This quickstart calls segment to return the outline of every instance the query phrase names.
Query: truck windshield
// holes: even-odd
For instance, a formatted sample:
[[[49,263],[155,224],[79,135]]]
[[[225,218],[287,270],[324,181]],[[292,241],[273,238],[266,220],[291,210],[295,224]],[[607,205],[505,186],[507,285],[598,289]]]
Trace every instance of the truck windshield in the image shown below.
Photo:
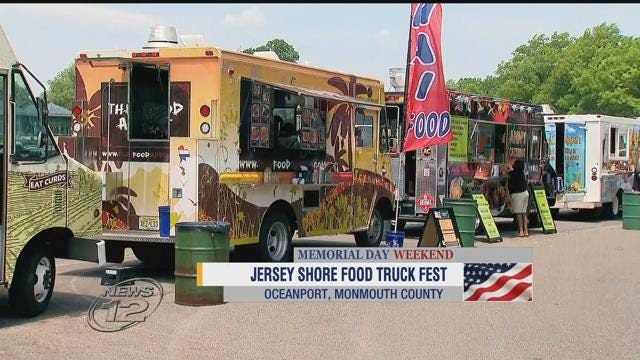
[[[14,72],[14,79],[15,118],[16,119],[15,128],[15,154],[19,160],[27,160],[42,159],[44,156],[44,147],[41,147],[42,141],[38,140],[43,136],[48,136],[43,124],[38,120],[38,112],[35,100],[32,95],[23,74],[19,72]]]

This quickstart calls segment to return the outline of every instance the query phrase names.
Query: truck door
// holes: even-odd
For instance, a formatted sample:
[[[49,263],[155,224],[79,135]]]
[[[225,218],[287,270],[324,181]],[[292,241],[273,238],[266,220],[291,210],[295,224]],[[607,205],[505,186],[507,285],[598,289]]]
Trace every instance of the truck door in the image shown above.
[[[67,227],[67,189],[70,179],[68,175],[67,163],[56,147],[53,137],[43,120],[47,107],[45,101],[34,96],[25,73],[20,69],[14,69],[11,73],[11,85],[13,89],[10,104],[10,112],[13,126],[11,130],[3,133],[11,136],[9,143],[10,158],[6,165],[6,174],[4,178],[6,190],[6,210],[2,217],[6,220],[4,226],[6,230],[7,273],[11,275],[23,246],[44,228]]]
[[[564,131],[564,189],[566,194],[585,194],[585,149],[586,127],[585,123],[566,123]]]
[[[3,69],[0,69],[0,284],[4,282],[5,278],[5,225],[5,218],[6,178],[5,170],[6,168],[6,154],[5,131],[8,120],[8,113],[7,109],[8,97],[8,80],[7,71]]]
[[[129,122],[128,142],[130,147],[128,163],[129,181],[130,190],[136,192],[136,197],[132,197],[130,204],[135,207],[135,211],[129,211],[129,225],[131,229],[155,231],[159,230],[158,207],[169,205],[169,159],[170,119],[169,115],[170,107],[169,65],[139,63],[133,62],[129,76],[128,98]]]
[[[438,190],[438,167],[439,169],[438,159],[443,159],[446,151],[446,147],[438,146],[430,146],[416,152],[416,186],[415,209],[417,214],[423,214],[428,212],[430,208],[436,206]],[[439,154],[441,152],[444,154]]]
[[[380,109],[359,106],[355,110],[354,133],[355,140],[354,163],[354,178],[366,178],[374,174],[379,174],[380,170],[378,166],[379,157],[377,152],[379,132],[375,129],[378,129]],[[368,227],[371,212],[375,204],[373,203],[374,187],[372,180],[366,181],[355,181],[353,189],[352,200],[354,215],[354,230],[362,230]]]

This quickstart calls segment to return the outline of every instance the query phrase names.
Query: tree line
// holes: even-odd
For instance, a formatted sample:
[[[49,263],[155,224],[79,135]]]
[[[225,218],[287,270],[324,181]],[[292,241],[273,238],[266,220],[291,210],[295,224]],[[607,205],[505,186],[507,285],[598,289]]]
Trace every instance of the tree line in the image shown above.
[[[525,44],[517,47],[510,59],[499,64],[495,73],[484,78],[465,78],[447,81],[447,87],[466,92],[537,104],[550,104],[557,113],[595,113],[618,116],[635,117],[640,115],[640,38],[622,35],[617,25],[604,23],[587,30],[580,37],[572,37],[566,32],[549,35],[536,35]]]

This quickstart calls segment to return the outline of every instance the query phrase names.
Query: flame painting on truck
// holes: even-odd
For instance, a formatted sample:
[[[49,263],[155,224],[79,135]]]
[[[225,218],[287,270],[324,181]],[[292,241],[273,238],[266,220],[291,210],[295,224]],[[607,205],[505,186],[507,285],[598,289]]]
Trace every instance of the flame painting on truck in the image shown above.
[[[104,243],[90,238],[101,234],[100,179],[95,173],[76,161],[63,155],[56,145],[48,123],[46,92],[44,85],[23,65],[19,63],[5,34],[0,27],[0,200],[0,285],[9,286],[9,298],[11,306],[19,313],[29,316],[40,314],[46,309],[52,296],[55,282],[55,258],[66,258],[104,263]],[[41,91],[42,97],[34,96]]]
[[[257,245],[264,261],[285,261],[291,257],[291,239],[296,229],[299,237],[353,232],[359,246],[376,246],[382,238],[385,226],[392,217],[394,184],[390,179],[390,161],[385,128],[384,84],[376,80],[206,46],[188,47],[177,45],[175,28],[154,28],[151,38],[164,31],[170,39],[167,43],[152,41],[144,49],[83,51],[76,60],[76,99],[72,105],[73,135],[57,139],[64,151],[103,176],[103,236],[110,261],[121,261],[123,248],[131,247],[137,257],[146,262],[169,261],[176,222],[223,220],[230,223],[230,241],[233,246]],[[170,237],[159,237],[159,206],[170,206]]]

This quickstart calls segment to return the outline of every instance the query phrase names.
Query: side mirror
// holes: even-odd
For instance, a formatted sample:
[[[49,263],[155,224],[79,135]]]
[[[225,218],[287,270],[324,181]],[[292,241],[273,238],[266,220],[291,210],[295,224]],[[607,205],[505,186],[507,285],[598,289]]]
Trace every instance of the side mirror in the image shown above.
[[[48,124],[48,108],[46,103],[42,98],[38,97],[36,98],[38,113],[38,118],[39,122],[45,126]]]

